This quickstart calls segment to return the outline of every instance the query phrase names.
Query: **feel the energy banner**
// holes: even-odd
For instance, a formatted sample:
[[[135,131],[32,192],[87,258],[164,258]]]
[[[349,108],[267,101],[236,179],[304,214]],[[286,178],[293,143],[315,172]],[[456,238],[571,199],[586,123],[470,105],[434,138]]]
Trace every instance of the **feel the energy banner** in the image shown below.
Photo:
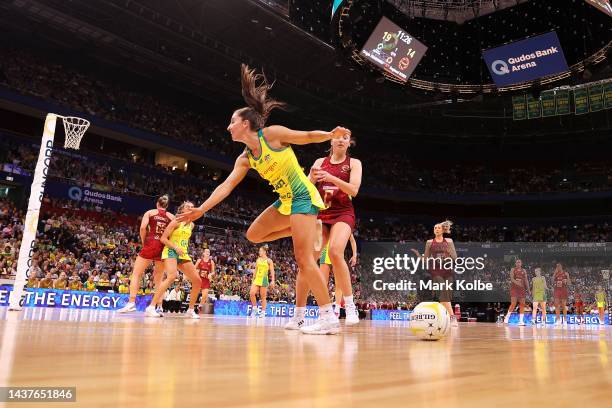
[[[557,34],[553,31],[544,34],[483,51],[483,57],[495,84],[499,87],[507,86],[567,71],[568,67]]]
[[[216,300],[214,304],[214,314],[221,316],[249,316],[253,313],[253,308],[250,302],[238,300]],[[266,309],[266,316],[271,317],[291,317],[294,315],[295,305],[284,303],[276,303],[268,302]],[[314,318],[318,317],[318,306],[306,306],[305,318]]]
[[[68,290],[33,288],[26,288],[24,294],[22,307],[40,307],[63,308],[107,310],[111,311],[122,308],[129,301],[129,295],[108,292],[95,292]],[[10,294],[13,290],[13,286],[0,286],[0,306],[7,306]],[[143,311],[152,299],[152,295],[145,295],[136,297],[136,310]]]

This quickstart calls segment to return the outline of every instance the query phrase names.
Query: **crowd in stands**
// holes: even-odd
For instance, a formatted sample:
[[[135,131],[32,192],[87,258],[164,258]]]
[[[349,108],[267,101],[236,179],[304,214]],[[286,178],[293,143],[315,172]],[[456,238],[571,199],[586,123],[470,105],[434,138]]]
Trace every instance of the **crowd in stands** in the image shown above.
[[[55,148],[55,154],[51,157],[49,177],[96,190],[148,197],[152,199],[163,193],[169,194],[173,202],[177,204],[185,200],[191,200],[197,203],[203,201],[219,183],[208,176],[185,174],[176,174],[169,169],[159,168],[151,168],[99,155],[80,155],[75,160],[74,153]],[[36,144],[22,142],[13,136],[0,139],[0,166],[5,165],[3,170],[28,175],[33,173],[36,163],[39,148]],[[254,200],[246,200],[243,196],[235,194],[214,209],[209,215],[223,220],[241,224],[253,219],[262,211],[265,205],[258,205]]]
[[[78,207],[71,201],[61,202],[45,198],[42,209],[31,275],[30,286],[103,291],[111,290],[121,293],[127,289],[134,259],[140,246],[136,219],[118,216],[109,211],[97,217],[92,216],[92,211]],[[193,234],[190,246],[190,253],[196,260],[206,248],[210,248],[217,265],[217,275],[212,284],[212,292],[247,299],[257,254],[257,247],[247,242],[240,234],[204,232],[208,227],[198,226]],[[2,253],[2,278],[7,279],[15,276],[18,251],[23,229],[22,221],[25,214],[17,209],[9,200],[1,199],[0,204],[0,226]],[[276,265],[276,285],[268,291],[270,300],[293,300],[293,292],[297,267],[293,259],[290,241],[282,241],[270,245],[269,255]],[[152,271],[148,271],[140,285],[142,293],[149,293],[152,287]],[[186,281],[181,278],[175,285],[190,291]]]
[[[144,194],[153,197],[161,192],[170,194],[171,199],[175,204],[187,200],[199,202],[208,196],[217,183],[206,178],[184,174],[179,176],[171,171],[161,168],[149,168],[124,161],[114,160],[108,157],[90,155],[76,161],[69,153],[57,148],[57,154],[52,155],[50,176],[72,183],[105,191],[114,191],[121,194]],[[494,225],[457,225],[454,229],[454,236],[459,242],[477,241],[484,242],[519,241],[544,242],[552,240],[559,241],[591,241],[604,242],[612,240],[612,230],[608,224],[604,222],[600,224],[567,225],[534,227],[533,225],[506,226]],[[431,234],[431,226],[412,222],[402,222],[397,220],[372,222],[368,219],[362,219],[356,232],[365,240],[376,241],[420,241]],[[238,194],[233,194],[230,198],[215,208],[209,215],[225,222],[232,222],[235,227],[244,228],[267,206],[267,202]],[[33,172],[38,150],[36,145],[20,142],[16,139],[7,137],[0,140],[0,163],[6,163],[29,172]]]
[[[21,50],[0,46],[0,85],[111,121],[150,131],[185,143],[228,156],[235,156],[243,149],[242,145],[232,143],[225,130],[227,118],[209,118],[186,107],[71,68]],[[133,262],[140,245],[135,217],[94,205],[45,197],[29,286],[127,292]],[[611,189],[612,167],[603,162],[569,163],[548,168],[525,165],[505,168],[498,164],[445,162],[444,168],[432,168],[432,163],[408,159],[404,154],[372,151],[365,142],[355,149],[355,157],[367,152],[368,161],[364,161],[364,188],[461,194],[478,192],[511,194],[562,191],[597,191]],[[125,194],[153,197],[168,192],[173,203],[190,200],[200,203],[227,173],[220,170],[181,173],[147,162],[116,154],[112,157],[86,152],[72,153],[56,148],[51,162],[50,177],[86,187]],[[219,269],[210,289],[213,294],[247,299],[258,248],[243,239],[243,230],[270,202],[234,194],[208,214],[208,221],[227,229],[218,234],[210,233],[209,225],[199,225],[193,237],[190,252],[196,258],[206,246],[210,249]],[[459,242],[545,242],[549,241],[596,242],[612,242],[612,228],[603,222],[560,225],[455,225],[452,238]],[[11,201],[2,197],[0,201],[0,279],[14,278],[25,213]],[[361,219],[355,234],[359,241],[423,242],[431,236],[432,225],[412,222]],[[293,302],[297,267],[293,259],[290,242],[286,240],[270,244],[269,256],[276,263],[276,286],[269,289],[269,300]],[[5,170],[26,175],[33,172],[38,155],[38,146],[30,141],[3,136],[0,140],[0,163]],[[363,298],[358,275],[353,272],[352,279],[356,289],[355,294],[361,308],[394,307],[409,308],[417,299],[393,300],[373,297]],[[314,149],[296,149],[303,165],[307,167],[324,152],[325,146]],[[576,291],[590,292],[589,279],[576,268]],[[149,293],[154,289],[150,270],[140,283],[141,293]],[[181,276],[173,287],[176,296],[177,287],[189,293],[189,285]]]
[[[80,206],[77,202],[55,200],[45,197],[43,204],[29,286],[37,287],[50,287],[63,289],[111,291],[127,294],[133,261],[140,247],[136,218],[106,210],[101,212]],[[217,265],[217,273],[211,283],[211,294],[217,298],[224,296],[247,300],[257,254],[257,247],[245,240],[242,231],[222,230],[206,225],[197,225],[190,244],[190,253],[196,260],[205,248],[209,248]],[[8,199],[0,199],[0,247],[2,251],[0,262],[0,278],[7,279],[14,277],[16,272],[16,264],[23,227],[24,212],[20,210]],[[277,284],[268,291],[269,299],[273,301],[293,302],[295,298],[294,289],[297,266],[294,260],[289,239],[269,243],[269,256],[275,263]],[[409,308],[417,299],[392,299],[388,297],[362,292],[358,268],[351,273],[355,294],[361,308]],[[576,290],[588,298],[602,265],[586,266],[578,263],[566,266]],[[495,281],[502,292],[509,281],[506,269],[490,267],[499,271],[495,274],[489,273],[481,278],[485,281]],[[457,225],[457,241],[468,240],[470,232],[474,241],[487,228],[474,226],[464,231]],[[404,228],[422,236],[413,236],[406,240],[423,242],[428,236],[425,225],[412,225]],[[152,273],[149,269],[140,283],[140,293],[147,294],[153,292]],[[540,232],[534,234],[525,227],[520,228],[525,234],[523,241],[530,241],[530,237],[540,237],[553,227],[541,228]],[[188,281],[180,276],[173,288],[182,288],[183,297],[190,291]],[[590,238],[598,237],[602,230],[593,226],[580,225],[580,230],[587,231],[591,227]],[[357,237],[359,242],[367,241],[367,229]]]
[[[17,207],[12,201],[5,199],[0,199],[0,278],[8,279],[16,274],[19,242],[20,243],[23,230],[23,220],[26,213]]]
[[[612,188],[612,171],[605,161],[549,162],[540,159],[535,166],[533,162],[527,163],[517,160],[507,163],[502,160],[484,163],[480,162],[458,161],[446,158],[441,166],[437,161],[426,161],[407,158],[404,154],[386,152],[377,155],[367,151],[367,171],[364,171],[364,182],[372,188],[382,189],[391,188],[406,191],[440,192],[451,194],[482,193],[514,194],[564,192],[587,192],[608,190]]]
[[[227,118],[205,118],[202,108],[196,111],[142,91],[134,90],[99,76],[82,72],[23,50],[0,46],[0,85],[114,122],[122,123],[175,139],[189,149],[190,144],[233,158],[243,150],[242,144],[232,143],[225,129]],[[503,165],[501,161],[474,163],[454,162],[447,160],[441,168],[437,161],[426,161],[407,155],[411,149],[400,149],[403,153],[379,152],[374,150],[364,141],[354,151],[356,157],[366,157],[363,187],[374,189],[391,189],[405,191],[440,192],[454,194],[477,193],[494,193],[513,194],[570,191],[599,191],[611,189],[612,170],[605,161],[578,162],[572,163],[559,160],[550,164],[522,164],[516,161]],[[114,180],[117,187],[152,195],[146,188],[146,181],[133,177],[128,181]],[[309,167],[319,155],[324,154],[325,147],[299,149],[302,166]],[[106,173],[95,171],[86,174],[88,180],[95,181],[105,177]]]
[[[209,119],[200,113],[162,101],[152,95],[132,90],[108,80],[50,61],[46,57],[29,53],[23,50],[3,46],[0,50],[2,57],[0,61],[0,83],[19,92],[36,96],[63,106],[114,122],[118,122],[195,145],[213,150],[222,154],[228,154],[236,150],[229,138],[221,139],[215,136],[220,134],[226,125]]]
[[[612,225],[605,221],[600,223],[578,223],[574,225],[565,223],[557,225],[511,225],[505,226],[497,224],[488,225],[468,224],[457,224],[453,226],[453,238],[460,242],[612,242]],[[433,225],[397,221],[388,221],[372,222],[367,219],[361,219],[358,227],[357,234],[361,239],[368,241],[417,242],[423,242],[427,238],[431,238]]]

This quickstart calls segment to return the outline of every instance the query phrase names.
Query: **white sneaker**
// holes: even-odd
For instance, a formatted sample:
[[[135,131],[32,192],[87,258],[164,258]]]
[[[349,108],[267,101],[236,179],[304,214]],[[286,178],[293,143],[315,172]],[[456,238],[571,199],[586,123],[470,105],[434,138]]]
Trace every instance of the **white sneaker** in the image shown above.
[[[145,310],[145,316],[148,317],[161,317],[163,316],[154,309],[156,308],[152,306],[148,306]]]
[[[345,307],[346,316],[345,321],[345,325],[350,326],[358,324],[360,320],[359,318],[359,314],[357,308],[355,304],[346,304]]]
[[[317,219],[316,222],[316,233],[314,247],[314,251],[319,252],[317,251],[321,251],[323,243],[322,222],[321,220]]]
[[[519,320],[518,324],[516,325],[521,326],[525,326],[525,322],[523,320]]]
[[[136,311],[136,308],[135,303],[131,302],[128,302],[124,307],[118,310],[117,309],[117,313],[121,314],[125,313],[134,312]]]
[[[299,317],[296,315],[292,316],[289,321],[285,324],[284,329],[287,330],[300,330],[300,328],[304,325],[305,321],[304,322],[304,317]]]
[[[451,319],[451,327],[458,327],[458,320],[456,316],[454,315],[452,315],[450,321]]]
[[[261,311],[256,315],[258,319],[259,318],[265,318],[266,316],[266,312],[263,310]]]
[[[300,330],[303,334],[319,335],[336,334],[340,333],[340,324],[338,319],[333,313],[326,317],[319,317],[315,323],[311,325],[302,327]]]
[[[561,324],[561,320],[556,320],[554,324],[554,326],[561,326],[562,322]]]
[[[193,309],[188,309],[185,314],[185,318],[196,319],[200,319],[200,317],[198,314],[197,315]]]
[[[334,304],[333,306],[334,310],[334,314],[339,318],[340,316],[340,312],[341,306],[337,304]]]
[[[507,324],[505,325],[509,324],[509,320],[510,316],[509,315],[505,315],[507,316],[504,318],[504,324]]]

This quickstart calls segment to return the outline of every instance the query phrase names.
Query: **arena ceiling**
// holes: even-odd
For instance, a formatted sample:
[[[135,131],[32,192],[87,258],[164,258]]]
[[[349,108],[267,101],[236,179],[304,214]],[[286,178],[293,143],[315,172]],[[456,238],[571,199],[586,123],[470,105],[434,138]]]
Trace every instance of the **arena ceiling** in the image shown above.
[[[332,3],[318,0],[295,0],[290,3],[267,0],[72,0],[13,0],[0,3],[0,29],[38,43],[51,44],[74,56],[75,63],[85,57],[101,61],[117,70],[127,70],[223,105],[235,106],[241,102],[237,86],[240,61],[263,68],[269,78],[276,81],[276,94],[291,103],[302,118],[323,123],[359,123],[374,130],[384,128],[404,130],[409,123],[412,131],[427,133],[457,133],[458,121],[478,122],[478,127],[465,123],[465,136],[479,132],[497,134],[515,131],[524,133],[529,124],[510,124],[509,98],[477,94],[466,97],[416,89],[386,82],[379,73],[362,69],[336,48],[326,9]],[[411,17],[387,2],[380,3],[378,8],[362,7],[355,17],[355,41],[365,41],[370,26],[378,21],[381,12],[388,13],[396,20],[407,19],[408,29],[431,42],[430,51],[415,73],[415,78],[461,82],[490,79],[476,50],[543,30],[535,17],[549,14],[545,6],[538,6],[538,14],[524,13],[521,8],[535,4],[566,3],[576,10],[559,11],[560,17],[545,28],[560,30],[560,37],[569,38],[563,47],[570,64],[612,39],[608,17],[597,10],[586,8],[581,0],[544,0],[522,4],[462,23],[464,43],[475,43],[473,50],[451,46],[457,22]],[[571,84],[611,75],[609,59],[569,78],[564,83]],[[563,123],[551,123],[550,128],[556,132],[567,132],[575,128],[592,127],[588,118],[572,118]],[[299,1],[310,1],[312,13],[298,18],[294,7],[299,7]],[[550,126],[546,124],[529,131],[537,132]],[[445,116],[447,121],[434,120]]]

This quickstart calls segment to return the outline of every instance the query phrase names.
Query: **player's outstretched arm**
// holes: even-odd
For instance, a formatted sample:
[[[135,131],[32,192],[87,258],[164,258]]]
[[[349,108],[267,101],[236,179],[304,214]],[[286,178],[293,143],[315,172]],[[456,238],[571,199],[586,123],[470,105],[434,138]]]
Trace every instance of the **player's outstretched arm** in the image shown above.
[[[299,131],[290,129],[282,126],[275,125],[266,128],[264,132],[267,140],[271,142],[276,141],[286,145],[294,144],[301,145],[324,142],[335,138],[339,138],[351,134],[350,130],[343,127],[337,127],[333,130],[329,132],[323,131]]]
[[[182,214],[178,215],[176,219],[183,222],[193,221],[198,219],[225,199],[244,178],[250,168],[249,160],[246,153],[242,153],[236,160],[233,170],[228,176],[212,193],[209,197],[202,205]]]

